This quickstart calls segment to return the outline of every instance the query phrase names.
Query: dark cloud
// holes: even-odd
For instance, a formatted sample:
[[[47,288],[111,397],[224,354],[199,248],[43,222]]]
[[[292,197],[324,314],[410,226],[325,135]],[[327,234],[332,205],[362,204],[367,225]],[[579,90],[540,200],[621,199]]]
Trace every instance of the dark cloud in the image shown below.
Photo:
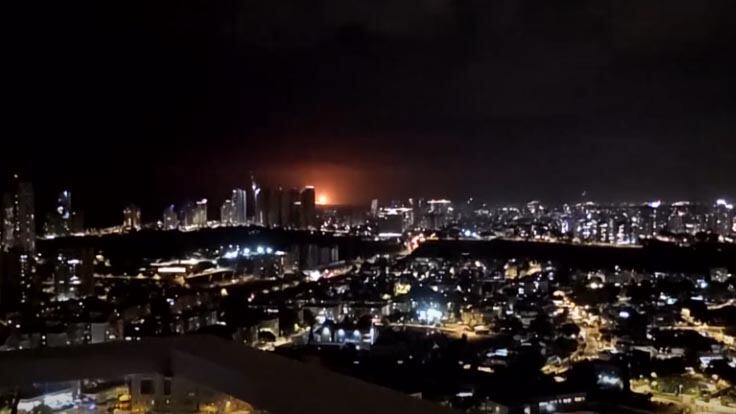
[[[83,192],[104,191],[112,204],[138,198],[156,208],[168,200],[201,194],[215,197],[254,171],[269,179],[299,184],[307,175],[340,193],[341,201],[360,201],[375,196],[397,197],[418,194],[458,196],[469,193],[491,200],[574,197],[584,189],[600,198],[703,197],[735,192],[734,132],[736,53],[732,42],[736,29],[731,21],[735,7],[731,0],[701,2],[633,0],[543,2],[500,0],[359,1],[347,0],[179,1],[51,4],[44,8],[20,3],[7,14],[11,44],[6,55],[11,75],[6,78],[9,105],[8,148],[23,150],[6,168],[24,167],[53,189],[69,182]]]

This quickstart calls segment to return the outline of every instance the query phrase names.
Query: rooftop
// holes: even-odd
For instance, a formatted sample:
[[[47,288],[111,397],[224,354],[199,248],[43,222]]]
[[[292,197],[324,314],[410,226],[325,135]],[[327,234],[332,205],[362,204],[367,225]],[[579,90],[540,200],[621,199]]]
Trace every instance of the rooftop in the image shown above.
[[[19,386],[42,382],[56,382],[87,378],[114,378],[137,373],[157,373],[182,378],[208,386],[276,414],[319,412],[325,414],[350,412],[354,414],[393,413],[446,414],[452,412],[441,406],[404,395],[397,392],[325,370],[213,337],[202,336],[145,339],[141,341],[108,343],[64,348],[48,348],[0,353],[0,386]]]

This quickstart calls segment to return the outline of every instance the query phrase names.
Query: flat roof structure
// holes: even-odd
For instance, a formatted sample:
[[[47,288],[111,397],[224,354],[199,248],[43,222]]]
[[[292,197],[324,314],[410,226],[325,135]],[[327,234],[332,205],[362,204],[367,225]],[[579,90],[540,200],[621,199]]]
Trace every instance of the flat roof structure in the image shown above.
[[[90,378],[117,378],[133,374],[156,373],[189,380],[230,395],[275,414],[319,413],[324,414],[373,414],[378,413],[393,414],[449,414],[454,411],[440,405],[408,396],[395,391],[266,352],[260,351],[232,342],[209,336],[181,336],[168,338],[152,338],[130,342],[116,342],[81,346],[37,349],[0,353],[0,386],[21,386],[35,383],[56,382]]]

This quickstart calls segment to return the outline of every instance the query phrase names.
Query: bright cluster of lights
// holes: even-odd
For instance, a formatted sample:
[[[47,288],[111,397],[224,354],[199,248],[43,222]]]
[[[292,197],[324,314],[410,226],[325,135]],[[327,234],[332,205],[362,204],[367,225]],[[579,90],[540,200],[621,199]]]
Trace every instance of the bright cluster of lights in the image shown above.
[[[418,317],[419,321],[431,324],[439,323],[442,319],[444,315],[441,311],[433,307],[429,307],[418,311]]]
[[[254,255],[273,254],[274,250],[270,247],[259,246],[254,250],[249,249],[251,248],[246,247],[241,249],[239,247],[234,250],[228,251],[223,254],[223,258],[228,259],[234,259],[240,256],[243,257],[248,257]]]
[[[729,203],[724,199],[718,199],[716,202],[716,206],[720,206],[730,210],[734,208],[733,203]]]
[[[466,238],[480,238],[479,234],[476,232],[467,229],[463,231],[463,236]]]
[[[41,397],[32,399],[19,401],[17,410],[29,412],[40,405],[44,405],[54,410],[59,410],[65,408],[72,407],[74,404],[74,397],[72,391],[68,390],[62,390],[64,391],[54,392],[46,394]]]

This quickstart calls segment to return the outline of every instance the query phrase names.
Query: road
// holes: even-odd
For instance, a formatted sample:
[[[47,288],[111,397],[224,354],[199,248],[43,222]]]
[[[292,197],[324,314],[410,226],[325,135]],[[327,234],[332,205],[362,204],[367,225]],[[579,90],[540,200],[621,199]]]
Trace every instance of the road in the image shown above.
[[[578,349],[569,356],[558,363],[550,363],[545,365],[541,370],[546,374],[558,375],[564,373],[576,362],[584,360],[596,359],[602,351],[612,349],[612,344],[604,341],[600,332],[600,328],[609,324],[609,322],[599,316],[589,313],[585,308],[578,305],[568,298],[563,292],[559,292],[560,304],[558,308],[562,310],[567,309],[569,312],[570,318],[580,329],[578,344]]]
[[[387,327],[403,329],[407,328],[412,329],[417,329],[441,332],[453,338],[461,338],[464,334],[468,340],[478,339],[488,337],[485,335],[479,335],[472,331],[466,330],[467,326],[459,324],[443,325],[439,326],[418,324],[416,323],[392,323]],[[384,326],[380,323],[377,323],[376,326]]]

